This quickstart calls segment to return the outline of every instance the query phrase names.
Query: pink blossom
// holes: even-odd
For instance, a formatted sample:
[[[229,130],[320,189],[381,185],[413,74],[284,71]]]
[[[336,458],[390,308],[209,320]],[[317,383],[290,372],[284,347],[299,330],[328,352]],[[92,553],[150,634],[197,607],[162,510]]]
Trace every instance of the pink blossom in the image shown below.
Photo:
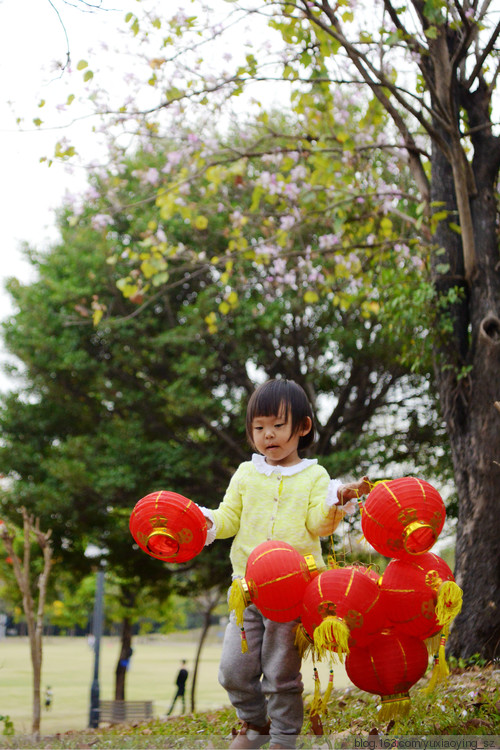
[[[295,224],[295,218],[291,215],[285,215],[287,216],[282,216],[280,219],[280,227],[285,231],[289,231]]]
[[[272,269],[275,274],[279,276],[281,276],[285,273],[286,269],[286,263],[285,259],[281,258],[276,258],[273,263]]]
[[[290,173],[290,177],[293,181],[297,181],[305,179],[307,175],[307,170],[304,165],[298,165],[292,169]]]
[[[152,167],[148,169],[146,173],[143,176],[142,181],[149,184],[153,185],[157,185],[159,181],[160,176],[158,170]]]
[[[99,191],[93,186],[91,184],[86,191],[85,196],[86,200],[91,201],[99,199],[100,195]]]
[[[233,227],[240,227],[244,225],[244,219],[243,214],[239,211],[237,210],[230,214],[230,219]]]
[[[298,186],[294,183],[287,183],[284,188],[284,192],[289,198],[293,200],[297,198],[300,194],[300,190]]]
[[[318,243],[321,250],[325,250],[330,249],[339,244],[340,240],[336,234],[326,234],[328,235],[323,235],[319,237]]]
[[[307,277],[308,286],[310,284],[324,283],[325,278],[322,272],[318,268],[313,268]]]
[[[91,222],[92,228],[97,231],[101,231],[105,229],[109,226],[113,224],[113,220],[112,217],[106,214],[97,214],[91,218]]]
[[[167,154],[167,162],[163,168],[161,172],[168,174],[172,168],[179,164],[182,158],[182,151],[172,151]]]

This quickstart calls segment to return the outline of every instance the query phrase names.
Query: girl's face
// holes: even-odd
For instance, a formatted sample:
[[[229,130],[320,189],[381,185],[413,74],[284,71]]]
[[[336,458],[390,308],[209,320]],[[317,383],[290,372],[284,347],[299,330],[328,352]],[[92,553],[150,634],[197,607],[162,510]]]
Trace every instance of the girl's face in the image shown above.
[[[300,430],[292,435],[291,415],[285,418],[284,413],[278,415],[270,416],[258,416],[253,419],[251,427],[253,443],[258,452],[265,456],[267,463],[274,465],[290,466],[299,463],[301,459],[298,454],[298,445],[300,437],[308,433],[312,427],[310,418],[306,417],[304,424]]]

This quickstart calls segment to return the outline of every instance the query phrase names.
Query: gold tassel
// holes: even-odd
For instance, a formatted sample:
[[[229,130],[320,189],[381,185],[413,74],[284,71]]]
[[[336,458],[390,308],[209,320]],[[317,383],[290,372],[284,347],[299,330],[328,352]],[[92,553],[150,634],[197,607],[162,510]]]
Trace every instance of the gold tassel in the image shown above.
[[[237,623],[241,628],[243,625],[244,615],[244,611],[250,602],[250,601],[246,594],[242,581],[244,580],[237,578],[233,580],[230,589],[228,603],[230,611],[234,611]]]
[[[313,669],[314,685],[314,694],[310,706],[309,710],[311,716],[315,714],[319,714],[321,710],[322,704],[321,689],[319,675],[315,665]]]
[[[447,638],[450,626],[446,625],[441,635],[438,649],[433,658],[433,666],[428,685],[420,691],[427,695],[431,694],[439,684],[445,681],[449,674],[449,668],[446,661],[445,648]]]
[[[401,693],[382,697],[381,708],[378,715],[381,722],[399,719],[409,714],[411,706],[410,698],[408,693]]]
[[[306,658],[311,655],[314,649],[314,644],[312,640],[305,629],[302,623],[298,623],[295,632],[295,640],[294,642],[299,652],[301,659]]]
[[[439,647],[441,636],[441,630],[436,634],[428,638],[424,641],[428,651],[429,655],[433,655],[437,653]]]
[[[333,688],[333,669],[330,667],[329,680],[327,687],[323,696],[321,707],[321,714],[324,715],[326,714],[328,704]]]
[[[332,616],[328,616],[314,629],[314,644],[316,652],[321,655],[327,650],[332,651],[336,650],[340,662],[342,662],[345,655],[349,653],[349,647],[348,643],[350,632],[348,627],[344,620]]]
[[[433,665],[431,675],[428,684],[423,688],[422,688],[421,692],[427,695],[433,693],[439,681],[439,670],[438,666],[439,654],[435,653],[433,657]]]
[[[438,589],[437,602],[435,608],[436,619],[441,626],[448,624],[456,617],[461,610],[462,606],[462,597],[463,593],[460,587],[453,581],[444,581]]]

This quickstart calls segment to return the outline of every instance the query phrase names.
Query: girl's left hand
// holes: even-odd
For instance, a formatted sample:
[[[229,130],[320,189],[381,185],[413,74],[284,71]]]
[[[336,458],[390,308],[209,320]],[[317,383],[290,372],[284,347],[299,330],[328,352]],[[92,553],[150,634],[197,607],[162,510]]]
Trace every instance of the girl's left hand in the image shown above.
[[[338,490],[339,505],[343,505],[351,500],[360,498],[360,497],[369,493],[371,489],[371,484],[368,477],[365,476],[360,480],[342,485]]]

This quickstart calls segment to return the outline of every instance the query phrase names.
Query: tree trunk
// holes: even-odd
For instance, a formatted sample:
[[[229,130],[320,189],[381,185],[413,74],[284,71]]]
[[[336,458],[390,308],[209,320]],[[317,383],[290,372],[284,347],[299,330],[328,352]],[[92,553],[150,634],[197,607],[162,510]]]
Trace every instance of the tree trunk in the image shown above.
[[[191,693],[190,697],[191,707],[191,712],[196,711],[195,702],[197,675],[202,650],[210,625],[210,620],[212,612],[220,601],[221,591],[226,587],[224,586],[214,589],[213,596],[209,596],[206,602],[206,607],[204,611],[204,616],[202,629],[200,635],[195,661],[193,675],[191,685]]]
[[[4,523],[0,525],[0,536],[3,540],[11,558],[16,579],[22,598],[30,646],[33,688],[32,695],[33,702],[32,723],[32,734],[35,740],[40,738],[41,709],[41,686],[43,623],[48,580],[52,564],[53,551],[50,541],[51,531],[45,533],[40,530],[39,519],[31,518],[24,507],[20,509],[23,517],[24,552],[22,561],[15,553],[14,546],[15,533],[10,534]],[[43,554],[43,568],[37,580],[38,602],[34,600],[31,590],[31,570],[32,566],[31,549],[31,537],[34,536]]]
[[[470,199],[476,249],[476,269],[465,285],[459,234],[454,237],[445,222],[441,223],[435,238],[438,244],[446,249],[445,255],[438,256],[437,263],[450,263],[450,269],[443,274],[434,273],[437,289],[442,292],[455,286],[461,287],[463,298],[443,312],[451,317],[448,338],[443,336],[436,360],[436,373],[442,408],[450,440],[459,509],[457,529],[455,577],[464,594],[462,611],[453,624],[448,645],[449,653],[466,658],[476,653],[487,659],[499,658],[500,650],[500,519],[498,513],[498,496],[500,484],[500,419],[494,403],[500,399],[500,273],[496,219],[495,191],[499,162],[499,145],[483,123],[474,139],[474,171],[477,193]],[[445,201],[448,206],[454,197],[451,167],[435,147],[432,164],[432,201]],[[475,102],[468,98],[469,125],[474,120]]]
[[[132,649],[131,645],[132,637],[132,628],[130,620],[125,617],[122,622],[121,641],[121,647],[115,674],[115,700],[125,700],[125,693],[126,675],[132,654]]]

